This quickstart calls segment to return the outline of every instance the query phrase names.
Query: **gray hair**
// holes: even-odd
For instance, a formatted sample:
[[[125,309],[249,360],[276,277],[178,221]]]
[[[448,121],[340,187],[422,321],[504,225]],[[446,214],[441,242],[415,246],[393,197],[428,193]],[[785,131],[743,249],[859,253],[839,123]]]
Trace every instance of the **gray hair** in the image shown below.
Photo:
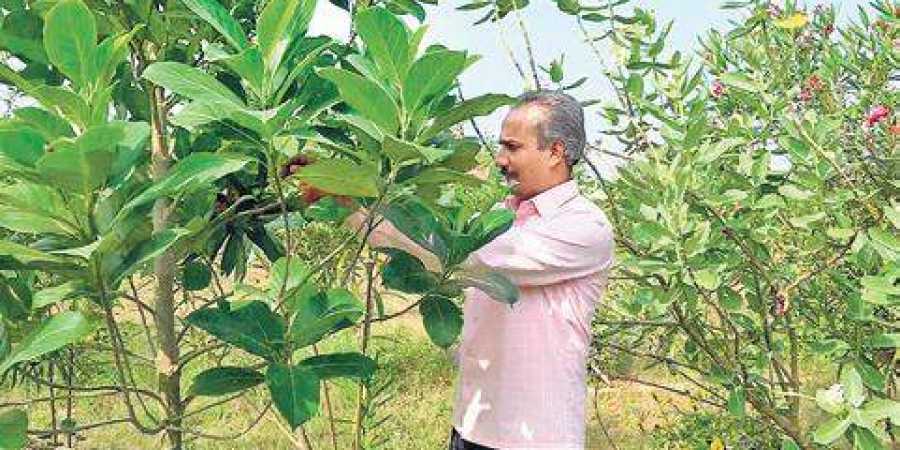
[[[586,141],[586,135],[584,125],[584,114],[583,109],[579,102],[571,96],[560,91],[544,90],[528,91],[520,96],[514,108],[532,105],[542,107],[547,113],[547,117],[540,126],[538,139],[541,149],[548,148],[557,141],[562,141],[564,148],[567,165],[571,168],[583,157]]]

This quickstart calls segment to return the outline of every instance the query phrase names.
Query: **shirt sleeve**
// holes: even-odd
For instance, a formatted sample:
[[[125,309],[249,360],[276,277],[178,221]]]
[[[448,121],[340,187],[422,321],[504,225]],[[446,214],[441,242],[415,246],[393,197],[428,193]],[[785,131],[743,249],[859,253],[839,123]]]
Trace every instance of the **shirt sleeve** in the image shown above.
[[[561,216],[538,226],[513,227],[469,256],[464,265],[474,270],[490,270],[503,274],[518,286],[540,286],[583,277],[608,269],[612,265],[614,244],[612,229],[604,218],[586,212]]]

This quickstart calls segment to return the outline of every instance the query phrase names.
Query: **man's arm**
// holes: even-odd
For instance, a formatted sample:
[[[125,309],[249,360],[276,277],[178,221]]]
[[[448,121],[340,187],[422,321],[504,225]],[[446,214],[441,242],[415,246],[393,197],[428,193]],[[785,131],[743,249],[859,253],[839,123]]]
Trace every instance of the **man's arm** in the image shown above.
[[[612,229],[604,219],[593,214],[585,212],[561,217],[542,227],[513,227],[468,257],[464,265],[475,270],[491,270],[505,275],[518,286],[540,286],[590,275],[606,269],[612,265],[614,244]]]
[[[402,250],[418,258],[429,271],[439,272],[443,269],[438,257],[410,239],[401,232],[388,220],[384,218],[369,235],[367,241],[371,247],[388,247]],[[348,228],[355,231],[360,235],[364,235],[369,212],[362,208],[349,215],[344,223]]]

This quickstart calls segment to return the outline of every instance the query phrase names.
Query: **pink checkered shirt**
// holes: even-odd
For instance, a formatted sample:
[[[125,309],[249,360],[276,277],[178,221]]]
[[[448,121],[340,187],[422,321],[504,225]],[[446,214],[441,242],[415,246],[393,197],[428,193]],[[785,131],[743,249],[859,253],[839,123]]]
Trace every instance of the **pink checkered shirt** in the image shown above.
[[[603,212],[580,193],[574,181],[567,181],[524,202],[508,199],[504,205],[518,213],[512,228],[470,256],[466,263],[467,267],[497,271],[509,277],[520,289],[520,300],[511,307],[492,300],[476,288],[467,289],[464,310],[464,323],[459,354],[460,369],[452,423],[465,440],[500,449],[583,449],[585,439],[586,359],[590,342],[591,319],[604,291],[613,258],[613,232]]]

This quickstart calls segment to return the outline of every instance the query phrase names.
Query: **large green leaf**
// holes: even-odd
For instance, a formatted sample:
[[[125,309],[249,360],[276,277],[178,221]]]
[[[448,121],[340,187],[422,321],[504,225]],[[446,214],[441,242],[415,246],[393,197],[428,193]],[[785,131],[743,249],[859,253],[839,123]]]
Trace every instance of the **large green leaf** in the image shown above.
[[[26,319],[33,303],[33,298],[31,290],[18,277],[14,278],[10,278],[0,275],[0,317],[4,318],[11,321],[16,321]]]
[[[276,408],[292,427],[290,428],[295,429],[318,413],[320,384],[315,372],[299,365],[292,366],[276,363],[270,365],[266,375],[266,381]]]
[[[116,158],[116,146],[125,136],[123,123],[119,122],[102,125],[89,129],[75,140],[59,140],[52,144],[52,151],[48,150],[46,154],[37,162],[36,167],[48,181],[79,193],[87,194],[104,185],[110,173]]]
[[[318,289],[313,280],[311,269],[297,257],[289,258],[282,257],[273,263],[269,280],[268,295],[274,299],[279,297],[284,288],[285,304],[290,313],[296,311],[297,303],[306,301],[318,293]]]
[[[36,163],[44,154],[44,139],[38,132],[29,128],[22,128],[14,130],[0,130],[0,154],[18,163],[32,168]]]
[[[16,118],[21,120],[36,131],[41,134],[45,141],[50,142],[61,137],[75,137],[70,125],[67,121],[58,115],[47,110],[37,107],[23,107],[15,110],[13,113]]]
[[[270,73],[274,73],[281,63],[283,57],[296,41],[302,38],[306,31],[315,9],[317,0],[269,0],[260,14],[257,24],[258,35],[257,42],[261,51],[265,66]]]
[[[239,24],[235,21],[224,7],[216,0],[182,0],[185,5],[198,16],[209,24],[224,37],[226,41],[238,51],[242,51],[250,45]]]
[[[354,295],[345,289],[332,289],[301,300],[295,306],[296,310],[292,316],[290,324],[289,338],[293,345],[298,348],[313,344],[330,334],[352,325],[364,314],[363,305],[358,301]]]
[[[86,69],[86,81],[93,81],[105,85],[109,83],[115,72],[116,68],[124,59],[127,53],[129,43],[134,35],[143,28],[140,25],[127,32],[116,35],[111,35],[104,39],[94,50],[92,54],[90,63]]]
[[[76,342],[92,332],[95,325],[79,311],[64,311],[53,316],[46,320],[37,328],[28,335],[0,365],[0,374],[5,372],[14,365],[24,361],[28,361],[61,348],[66,345]]]
[[[406,110],[410,112],[416,110],[433,98],[444,96],[465,68],[466,64],[466,53],[447,50],[439,50],[426,53],[412,64],[403,83],[403,100]]]
[[[206,188],[215,181],[224,176],[242,169],[250,161],[245,156],[218,154],[202,152],[203,153],[193,153],[172,167],[166,177],[143,192],[127,204],[122,211],[126,211],[162,197],[187,194],[196,190]]]
[[[359,197],[374,197],[378,195],[378,173],[374,166],[358,164],[346,159],[331,159],[320,161],[300,168],[296,174],[298,179],[307,183],[318,189],[331,194]]]
[[[399,128],[400,112],[394,99],[380,86],[375,82],[349,71],[333,68],[318,69],[318,75],[332,82],[337,86],[343,100],[362,115],[376,124],[387,134],[395,134]]]
[[[251,368],[241,367],[223,366],[206,370],[196,375],[188,392],[189,395],[200,396],[219,396],[242,391],[255,386],[263,382],[266,378],[259,372]]]
[[[47,233],[65,235],[77,237],[79,233],[77,222],[70,212],[62,198],[55,189],[44,185],[24,182],[0,187],[0,226],[15,231],[25,233]]]
[[[459,103],[445,113],[439,115],[428,128],[417,137],[417,142],[421,143],[426,142],[441,132],[462,121],[478,116],[488,115],[498,108],[515,103],[516,99],[507,95],[497,94],[486,94],[484,95],[472,98]]]
[[[481,291],[493,299],[505,304],[513,304],[517,302],[519,297],[519,292],[517,287],[506,277],[500,273],[491,271],[484,271],[464,270],[455,275],[454,280],[460,287],[472,287]]]
[[[247,82],[248,86],[255,92],[258,97],[262,97],[263,93],[265,76],[262,57],[258,47],[253,46],[247,48],[239,53],[220,60],[223,63]]]
[[[428,295],[422,300],[419,309],[424,321],[424,325],[427,333],[433,342],[437,345],[444,348],[448,347],[454,343],[461,332],[463,323],[462,312],[459,307],[448,298],[440,295]]]
[[[813,435],[814,441],[819,444],[826,445],[830,444],[840,438],[851,424],[851,420],[848,418],[841,419],[836,417],[832,417],[817,427]]]
[[[8,13],[0,25],[0,48],[33,63],[49,64],[42,42],[43,24],[40,16],[32,10],[20,10]]]
[[[382,271],[381,273],[383,282],[386,287],[408,293],[424,293],[434,289],[437,285],[439,280],[437,275],[426,270],[424,264],[417,258],[401,250],[393,249],[386,249],[390,256],[390,260],[382,266]]]
[[[111,280],[109,280],[111,286],[117,286],[124,278],[138,270],[141,266],[153,260],[161,255],[172,246],[181,238],[190,234],[190,231],[184,228],[171,228],[159,232],[155,234],[149,239],[130,251],[119,266],[114,269]]]
[[[26,246],[6,241],[0,241],[0,270],[20,269],[53,271],[78,269],[78,267],[70,258],[54,255],[30,248]]]
[[[379,7],[369,7],[356,13],[355,22],[357,30],[365,45],[369,55],[387,77],[398,83],[402,80],[410,60],[409,42],[410,38],[408,29],[397,17],[386,9]]]
[[[142,77],[173,92],[192,100],[213,104],[222,103],[243,106],[243,102],[230,90],[213,77],[200,69],[185,64],[174,62],[156,62],[146,68]]]
[[[384,217],[388,220],[401,232],[419,245],[435,255],[443,262],[447,262],[448,251],[447,244],[442,235],[441,225],[430,211],[417,200],[413,198],[407,198],[391,203],[384,213]]]
[[[32,309],[37,309],[52,305],[64,300],[72,298],[87,292],[83,283],[78,281],[72,281],[58,285],[42,289],[34,293],[32,300]]]
[[[305,359],[300,362],[298,366],[308,369],[315,373],[319,379],[324,380],[334,378],[346,378],[365,379],[369,378],[374,374],[376,367],[375,361],[368,357],[359,353],[354,352],[352,353],[336,353],[313,356]]]
[[[0,448],[5,449],[17,449],[24,448],[28,442],[27,432],[28,420],[26,412],[20,409],[11,409],[0,413]]]
[[[284,325],[279,317],[271,311],[265,303],[258,301],[253,301],[236,309],[206,308],[198,310],[188,315],[186,319],[188,323],[204,330],[225,342],[259,356],[272,360],[278,359],[284,347]]]
[[[97,40],[97,28],[92,12],[81,0],[60,0],[47,13],[44,18],[44,45],[49,61],[78,86],[83,86],[92,81],[85,78],[89,71]]]

